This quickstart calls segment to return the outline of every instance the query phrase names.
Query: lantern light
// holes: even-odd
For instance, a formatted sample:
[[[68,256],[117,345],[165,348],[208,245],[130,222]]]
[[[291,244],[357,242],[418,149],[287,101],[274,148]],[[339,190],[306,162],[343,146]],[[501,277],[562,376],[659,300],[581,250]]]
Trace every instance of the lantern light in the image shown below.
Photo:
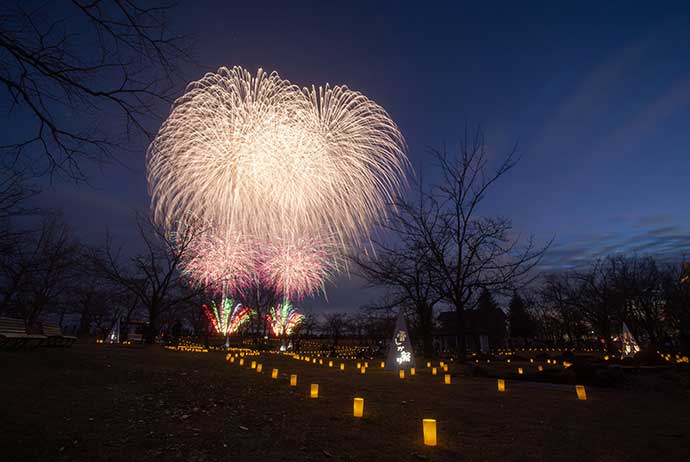
[[[297,384],[297,375],[295,374],[291,374],[290,377],[290,386],[291,386],[295,387]]]
[[[328,367],[333,367],[333,361],[329,361],[328,363]]]
[[[251,369],[255,369],[257,366],[257,365],[256,361],[252,361],[251,364]]]
[[[445,374],[444,379],[444,383],[447,384],[451,384],[451,375],[449,374]]]
[[[431,366],[431,362],[427,362],[426,365],[427,368],[430,368]]]
[[[354,417],[362,417],[363,415],[364,399],[359,397],[355,397],[354,399],[353,408],[353,413]]]
[[[383,361],[380,362],[380,367],[383,368],[385,368],[385,362]]]
[[[413,376],[416,374],[416,370],[413,366],[411,369],[410,367],[410,375]]]
[[[578,399],[579,400],[587,400],[587,397],[585,387],[582,385],[576,385],[576,391]]]
[[[244,360],[242,357],[239,362],[239,365],[242,366],[244,365]]]
[[[277,379],[279,370],[276,368],[275,367],[272,371],[272,376],[271,374],[272,379]]]
[[[438,368],[434,367],[432,369],[432,375],[437,375],[437,369]]]
[[[522,367],[519,367],[518,370],[518,374],[520,375],[524,374],[522,373],[524,372]]]
[[[260,362],[256,367],[256,371],[257,373],[261,373],[262,371],[262,365]]]
[[[364,367],[362,367],[360,368],[361,374],[365,374],[366,372],[366,368]]]
[[[340,369],[342,372],[345,368],[345,367],[344,363],[340,363]]]
[[[400,369],[399,372],[399,377],[400,379],[404,379],[405,377],[405,373],[404,369]]]
[[[503,379],[498,379],[497,382],[498,391],[501,392],[505,392],[505,380]]]
[[[436,423],[436,419],[423,419],[423,435],[424,445],[429,446],[437,446]]]
[[[319,396],[319,384],[317,383],[313,383],[311,384],[311,388],[309,391],[309,396],[313,398],[318,398]]]

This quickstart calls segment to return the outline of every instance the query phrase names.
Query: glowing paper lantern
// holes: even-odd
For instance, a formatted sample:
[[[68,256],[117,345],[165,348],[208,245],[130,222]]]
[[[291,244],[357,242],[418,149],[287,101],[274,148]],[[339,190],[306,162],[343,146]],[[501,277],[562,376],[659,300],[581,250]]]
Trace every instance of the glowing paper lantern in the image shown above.
[[[256,361],[252,361],[251,364],[251,369],[255,369],[257,366],[257,365]]]
[[[524,372],[522,367],[518,368],[518,374],[520,375],[524,374],[522,373]]]
[[[585,387],[582,385],[576,385],[576,391],[578,399],[579,400],[587,400],[587,397]]]
[[[340,369],[342,372],[345,368],[344,363],[340,363]]]
[[[365,374],[366,372],[366,368],[364,367],[362,367],[360,368],[361,374]]]
[[[538,365],[538,371],[541,372],[543,371],[543,367],[542,365]]]
[[[385,363],[383,360],[380,364],[380,366],[381,368],[385,368]]]
[[[319,364],[323,366],[323,359],[319,359]]]
[[[262,365],[260,362],[256,367],[256,371],[257,373],[261,373],[262,371]]]
[[[231,357],[230,360],[231,363],[234,363],[235,359],[235,357]]]
[[[431,366],[431,362],[427,362],[426,365],[427,368],[430,368]]]
[[[368,362],[365,362],[364,365],[365,368],[368,368],[369,367]]]
[[[317,384],[311,384],[310,391],[310,397],[313,398],[318,398],[319,389],[319,385]]]
[[[503,379],[498,379],[497,382],[498,391],[501,392],[505,392],[505,380]]]
[[[411,369],[410,367],[410,375],[413,376],[416,374],[416,370],[413,366]]]
[[[530,358],[530,363],[534,363],[534,359],[532,358]]]
[[[363,398],[356,397],[354,398],[353,409],[353,413],[354,417],[361,417],[363,416],[363,412],[364,400]]]
[[[444,372],[448,372],[448,365],[444,364],[443,367]]]
[[[271,374],[272,379],[276,379],[278,376],[278,374],[279,370],[275,368],[272,371],[272,376]]]
[[[404,379],[405,377],[405,372],[402,368],[400,371],[399,369],[399,375],[400,379]]]
[[[436,423],[436,419],[423,419],[423,435],[424,445],[429,446],[437,446]]]
[[[290,386],[294,386],[293,387],[297,385],[297,375],[295,374],[291,374],[290,377]]]
[[[359,361],[356,365],[356,366],[358,369],[362,367],[360,362]]]
[[[437,369],[438,368],[434,367],[432,369],[432,375],[437,375]]]
[[[244,360],[242,357],[239,362],[239,365],[242,366],[244,365]]]
[[[447,384],[451,384],[451,375],[449,374],[445,374],[444,379],[444,383]]]
[[[507,363],[510,364],[511,362],[511,360],[509,359],[507,359]]]
[[[328,367],[333,367],[333,361],[329,361],[328,363]]]

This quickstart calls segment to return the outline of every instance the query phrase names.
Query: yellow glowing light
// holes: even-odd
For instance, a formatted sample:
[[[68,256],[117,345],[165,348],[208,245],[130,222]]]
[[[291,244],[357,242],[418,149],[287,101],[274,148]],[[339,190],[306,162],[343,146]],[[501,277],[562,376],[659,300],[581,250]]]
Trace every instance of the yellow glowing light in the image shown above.
[[[297,385],[297,375],[295,374],[291,374],[290,377],[290,386],[294,386],[293,387]]]
[[[447,384],[451,384],[451,375],[449,374],[445,374],[444,379],[444,383]]]
[[[321,359],[319,359],[319,364],[322,365],[323,365],[323,360]]]
[[[328,367],[333,367],[333,361],[329,361],[328,363]]]
[[[242,357],[239,362],[240,367],[241,366],[244,365],[244,360]]]
[[[444,364],[443,367],[444,372],[448,372],[448,365]]]
[[[437,446],[436,423],[436,419],[423,419],[423,435],[424,445],[429,446]]]
[[[363,415],[364,399],[359,397],[355,397],[354,399],[353,408],[353,413],[354,417],[362,417]]]
[[[310,391],[310,397],[313,398],[318,398],[319,389],[319,385],[317,384],[311,384]]]
[[[518,369],[518,374],[521,375],[524,373],[523,369],[524,368],[520,367]]]
[[[262,364],[260,363],[258,364],[257,364],[256,368],[256,372],[261,373],[262,371]]]
[[[385,362],[381,361],[383,362],[380,362],[380,368],[385,368]]]
[[[251,369],[255,369],[257,366],[257,365],[256,361],[252,361],[251,364]]]
[[[427,368],[430,368],[431,366],[431,362],[427,362],[426,365]]]
[[[587,400],[587,397],[585,387],[582,385],[576,385],[576,393],[579,401],[580,400]]]
[[[340,363],[340,369],[342,372],[345,368],[345,367],[344,363]]]
[[[505,392],[505,380],[503,379],[498,379],[497,382],[498,391],[501,392]]]
[[[362,367],[360,362],[359,361],[356,365],[356,366],[358,369]]]
[[[235,357],[231,357],[230,360],[231,363],[234,363],[235,359]]]
[[[530,358],[530,363],[534,363],[534,359],[532,358]]]
[[[361,374],[365,374],[366,373],[366,369],[365,367],[361,367],[360,370]]]
[[[405,371],[402,369],[400,369],[399,372],[399,377],[400,379],[404,379],[405,377]]]
[[[275,369],[272,369],[272,376],[271,374],[272,379],[277,379],[279,370],[277,368],[273,368]]]
[[[416,370],[413,366],[411,369],[410,367],[410,375],[413,376],[416,374]]]
[[[538,371],[541,372],[543,371],[543,367],[542,365],[538,365]]]
[[[437,369],[438,368],[434,367],[432,369],[432,375],[437,375]]]
[[[368,362],[365,362],[364,365],[365,368],[368,368],[369,367]]]

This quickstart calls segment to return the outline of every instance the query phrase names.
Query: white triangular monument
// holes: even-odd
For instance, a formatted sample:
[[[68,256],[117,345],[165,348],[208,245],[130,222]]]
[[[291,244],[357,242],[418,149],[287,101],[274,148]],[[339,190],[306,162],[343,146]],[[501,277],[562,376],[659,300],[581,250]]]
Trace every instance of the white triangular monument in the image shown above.
[[[622,351],[622,358],[632,357],[641,350],[634,337],[628,327],[624,322],[623,324],[622,333],[620,337],[621,341]]]
[[[415,367],[415,359],[405,317],[401,308],[397,318],[393,337],[388,349],[386,364],[386,368],[390,370],[407,369],[411,367]]]
[[[120,317],[118,316],[116,321],[113,327],[109,333],[108,334],[105,341],[107,343],[120,343]]]

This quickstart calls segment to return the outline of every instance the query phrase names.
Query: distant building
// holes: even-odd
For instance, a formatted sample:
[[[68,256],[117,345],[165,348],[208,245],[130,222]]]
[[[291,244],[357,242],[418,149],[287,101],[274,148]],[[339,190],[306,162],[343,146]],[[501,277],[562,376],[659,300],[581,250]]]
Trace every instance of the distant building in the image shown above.
[[[464,310],[464,331],[467,352],[487,352],[491,349],[504,347],[507,334],[506,322],[508,318],[502,309],[497,308]],[[439,325],[434,332],[434,342],[438,353],[456,350],[456,314],[453,310],[439,313],[437,320]]]

